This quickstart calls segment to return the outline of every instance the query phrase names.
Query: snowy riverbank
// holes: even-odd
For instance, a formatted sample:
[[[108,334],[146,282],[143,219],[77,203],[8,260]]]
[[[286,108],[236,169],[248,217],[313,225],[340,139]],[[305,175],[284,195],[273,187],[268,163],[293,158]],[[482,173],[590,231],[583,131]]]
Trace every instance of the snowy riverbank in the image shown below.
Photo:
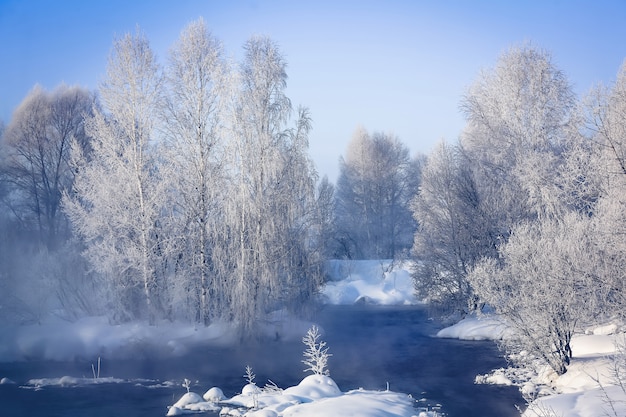
[[[100,357],[131,358],[141,354],[182,356],[189,350],[201,344],[226,345],[233,342],[236,336],[229,325],[218,322],[206,327],[183,322],[160,321],[156,326],[149,326],[147,322],[137,322],[111,325],[106,317],[88,317],[71,322],[54,317],[48,317],[40,323],[23,325],[0,324],[0,334],[4,335],[0,343],[0,361],[8,362],[35,359],[62,361],[78,359],[94,360]],[[358,303],[389,305],[417,304],[409,271],[400,265],[392,266],[391,261],[333,261],[329,267],[329,281],[320,294],[323,303],[348,305]],[[272,338],[279,336],[284,340],[299,340],[312,323],[299,320],[279,311],[259,323],[260,333]]]
[[[584,334],[574,335],[572,342],[573,359],[564,375],[559,376],[547,368],[541,369],[536,372],[519,369],[498,369],[487,375],[477,376],[477,383],[488,383],[520,386],[523,393],[534,400],[523,414],[523,417],[591,417],[606,416],[617,417],[626,415],[626,387],[620,386],[619,375],[623,384],[625,375],[619,373],[626,370],[623,357],[624,333],[619,331],[618,326],[610,324],[605,326],[589,329]],[[456,338],[467,340],[499,340],[507,335],[508,330],[505,323],[493,315],[467,317],[458,323],[439,332],[438,337]]]

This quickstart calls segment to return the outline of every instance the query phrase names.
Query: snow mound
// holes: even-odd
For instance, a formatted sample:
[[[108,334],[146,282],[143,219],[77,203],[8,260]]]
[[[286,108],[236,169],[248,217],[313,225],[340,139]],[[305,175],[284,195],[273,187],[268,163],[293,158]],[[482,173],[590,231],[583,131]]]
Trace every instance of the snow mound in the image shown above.
[[[217,411],[221,408],[217,406],[212,402],[204,401],[202,397],[198,394],[193,392],[187,392],[174,404],[170,406],[168,411],[167,416],[173,416],[185,414],[192,412],[198,412]]]
[[[626,395],[621,387],[617,386],[608,386],[610,387],[599,388],[573,393],[553,395],[540,398],[532,402],[528,408],[522,415],[522,417],[542,417],[548,415],[555,415],[567,417],[597,417],[601,415],[605,415],[626,416]],[[555,414],[545,414],[551,412]]]
[[[464,340],[500,340],[506,336],[507,332],[507,326],[501,319],[494,315],[488,314],[481,315],[469,315],[459,322],[449,327],[442,329],[437,333],[437,337],[444,338],[452,338]]]
[[[341,392],[334,380],[328,376],[320,375],[311,375],[304,378],[298,385],[281,390],[271,390],[257,389],[251,394],[241,394],[225,400],[220,401],[221,409],[214,403],[201,402],[198,395],[191,397],[187,393],[175,404],[169,408],[168,416],[180,415],[198,411],[219,411],[220,416],[237,417],[309,417],[349,415],[363,417],[415,417],[417,412],[414,406],[414,401],[409,395],[388,391],[371,391],[362,389],[345,392]],[[417,417],[434,417],[436,412],[422,411]]]
[[[203,399],[206,401],[211,402],[218,402],[223,400],[226,398],[223,392],[220,388],[216,387],[212,387],[203,395]]]
[[[195,404],[203,401],[202,397],[196,393],[192,392],[188,392],[183,395],[173,406],[181,409],[191,404]]]
[[[328,275],[329,281],[322,290],[322,296],[325,303],[336,305],[348,305],[359,303],[382,305],[405,305],[418,304],[414,291],[413,281],[410,274],[410,263],[406,262],[395,265],[391,260],[378,261],[364,260],[359,261],[351,260],[333,260],[328,263]]]
[[[297,386],[288,388],[284,390],[284,395],[292,395],[300,398],[305,402],[325,398],[335,397],[341,395],[341,391],[340,390],[332,378],[322,375],[309,375],[302,380]]]
[[[242,395],[246,396],[259,394],[261,391],[259,387],[254,383],[247,383],[242,389]]]

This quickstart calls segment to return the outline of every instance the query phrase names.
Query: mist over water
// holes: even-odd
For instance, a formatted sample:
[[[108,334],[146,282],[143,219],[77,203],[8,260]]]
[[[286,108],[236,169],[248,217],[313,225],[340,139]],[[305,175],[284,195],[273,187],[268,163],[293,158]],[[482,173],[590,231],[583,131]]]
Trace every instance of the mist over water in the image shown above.
[[[448,417],[498,417],[519,416],[513,405],[524,405],[516,388],[474,385],[474,376],[505,364],[493,342],[466,342],[431,337],[438,330],[423,307],[326,306],[312,318],[323,330],[323,337],[332,356],[329,361],[330,374],[343,392],[359,388],[383,390],[388,387],[393,391],[407,393],[429,405],[440,404]],[[6,417],[32,415],[62,416],[103,415],[163,416],[167,411],[167,405],[175,402],[186,390],[179,384],[185,377],[193,381],[192,391],[202,394],[212,386],[220,386],[227,397],[239,393],[245,382],[243,377],[246,365],[250,365],[255,373],[257,385],[262,386],[270,380],[282,388],[297,384],[305,375],[301,361],[305,347],[299,340],[283,341],[279,340],[244,344],[234,347],[200,347],[180,358],[142,358],[134,360],[116,360],[102,358],[101,376],[128,379],[128,384],[105,384],[82,387],[48,387],[38,390],[0,385],[0,402],[3,406],[1,415]],[[0,363],[0,373],[22,385],[32,378],[71,376],[91,377],[91,363],[85,362],[34,362]]]

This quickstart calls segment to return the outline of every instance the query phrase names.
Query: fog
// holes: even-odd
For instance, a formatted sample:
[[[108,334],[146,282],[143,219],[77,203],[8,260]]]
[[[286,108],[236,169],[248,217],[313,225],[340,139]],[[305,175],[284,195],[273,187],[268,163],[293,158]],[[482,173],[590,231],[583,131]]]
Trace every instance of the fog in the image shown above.
[[[323,330],[322,339],[328,343],[329,351],[333,356],[329,360],[330,374],[341,390],[364,389],[385,390],[388,382],[390,390],[411,394],[415,399],[424,399],[423,404],[433,407],[440,403],[448,416],[470,416],[474,415],[506,417],[519,415],[512,404],[524,405],[517,388],[474,384],[475,376],[506,364],[492,342],[469,342],[432,337],[438,328],[438,324],[429,320],[426,308],[419,306],[325,306],[317,311],[312,318]],[[295,385],[305,376],[302,355],[305,346],[294,337],[292,340],[267,340],[227,346],[199,346],[180,357],[153,357],[146,351],[137,353],[135,358],[121,360],[102,357],[102,376],[111,376],[135,381],[144,379],[175,382],[170,389],[172,397],[180,396],[184,391],[179,382],[186,378],[192,380],[192,390],[201,392],[213,386],[219,386],[228,397],[237,394],[245,384],[245,366],[250,365],[256,375],[256,385],[263,386],[270,380],[283,388]],[[85,360],[69,362],[30,362],[0,363],[0,374],[22,383],[29,378],[54,377],[65,375],[78,375],[91,376],[91,363]],[[162,392],[151,394],[157,407],[165,396],[172,403],[172,398]],[[127,406],[137,408],[131,395]]]

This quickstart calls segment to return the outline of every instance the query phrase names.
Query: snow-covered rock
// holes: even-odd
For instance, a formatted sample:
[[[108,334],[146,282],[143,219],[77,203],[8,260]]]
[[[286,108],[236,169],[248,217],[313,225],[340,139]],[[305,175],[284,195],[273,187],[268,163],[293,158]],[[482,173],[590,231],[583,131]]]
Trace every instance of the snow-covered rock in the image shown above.
[[[254,383],[247,383],[242,389],[242,395],[255,395],[260,393],[261,391],[259,387]]]
[[[203,395],[203,399],[206,401],[211,402],[219,402],[225,399],[227,397],[225,397],[223,392],[220,388],[216,387],[212,387]]]
[[[333,379],[328,376],[320,375],[309,375],[302,380],[297,386],[288,388],[284,390],[284,394],[295,396],[301,398],[305,401],[318,400],[316,399],[335,397],[341,395],[342,393]]]
[[[172,407],[176,407],[177,408],[182,409],[191,404],[193,404],[198,403],[203,401],[202,397],[198,394],[193,392],[188,392],[183,395]]]

